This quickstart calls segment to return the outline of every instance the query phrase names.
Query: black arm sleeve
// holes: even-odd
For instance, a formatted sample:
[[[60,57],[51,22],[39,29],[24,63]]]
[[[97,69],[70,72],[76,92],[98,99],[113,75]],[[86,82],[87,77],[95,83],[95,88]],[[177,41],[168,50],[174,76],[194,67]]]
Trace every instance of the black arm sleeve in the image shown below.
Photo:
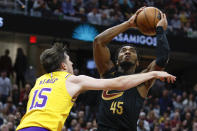
[[[156,30],[157,36],[156,34],[157,39],[157,43],[156,56],[156,64],[161,67],[164,68],[168,61],[168,58],[170,49],[166,35],[164,29],[163,31],[163,27],[160,26],[156,28]]]

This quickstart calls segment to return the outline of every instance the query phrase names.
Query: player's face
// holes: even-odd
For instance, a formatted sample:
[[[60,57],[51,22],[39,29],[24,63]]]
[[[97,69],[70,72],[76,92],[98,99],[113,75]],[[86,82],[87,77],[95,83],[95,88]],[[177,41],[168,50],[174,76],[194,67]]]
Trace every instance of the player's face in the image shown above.
[[[121,48],[118,55],[118,64],[122,63],[123,62],[128,62],[133,64],[134,65],[137,63],[138,59],[137,58],[137,54],[135,48],[131,46],[125,46]]]
[[[66,54],[66,58],[67,72],[68,72],[72,74],[73,74],[73,63],[71,61],[69,56],[67,55]]]

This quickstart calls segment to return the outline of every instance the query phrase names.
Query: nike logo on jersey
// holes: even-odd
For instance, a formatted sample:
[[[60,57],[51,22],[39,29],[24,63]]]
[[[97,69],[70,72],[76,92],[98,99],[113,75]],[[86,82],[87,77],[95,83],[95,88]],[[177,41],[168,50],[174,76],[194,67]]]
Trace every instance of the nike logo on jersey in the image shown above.
[[[110,93],[108,92],[110,91],[103,91],[102,94],[102,99],[107,100],[111,100],[119,97],[123,95],[124,92]]]

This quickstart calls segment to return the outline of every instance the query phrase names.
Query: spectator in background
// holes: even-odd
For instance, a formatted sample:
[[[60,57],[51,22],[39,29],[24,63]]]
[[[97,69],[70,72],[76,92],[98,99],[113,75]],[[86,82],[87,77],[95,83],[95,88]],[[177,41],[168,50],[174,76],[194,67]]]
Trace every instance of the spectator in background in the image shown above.
[[[84,5],[84,4],[83,0],[75,0],[74,5],[74,9],[76,13],[76,14],[80,13],[80,9],[83,8],[85,12]]]
[[[193,94],[189,94],[189,98],[185,98],[182,103],[184,108],[188,108],[192,110],[196,108],[196,104],[193,97]]]
[[[49,17],[51,14],[52,13],[48,10],[50,10],[46,1],[44,0],[34,0],[33,7],[33,11],[36,16],[38,16]]]
[[[154,110],[152,110],[148,113],[147,120],[148,121],[150,128],[150,130],[153,130],[154,126],[154,124],[157,120],[159,118],[157,118],[155,113]]]
[[[110,21],[109,17],[108,16],[105,12],[102,12],[101,17],[101,25],[108,26],[111,24]]]
[[[182,104],[185,105],[183,103],[186,103],[183,101],[187,101],[187,99],[188,95],[186,91],[183,91],[182,95]]]
[[[173,101],[173,105],[175,109],[179,109],[182,110],[183,109],[182,100],[181,102],[182,98],[181,95],[179,95],[177,96],[175,101]]]
[[[120,6],[121,11],[125,19],[129,19],[131,16],[131,8],[133,7],[130,1],[128,0],[119,0]]]
[[[186,32],[188,37],[190,37],[191,36],[193,31],[191,27],[190,22],[187,22],[184,27],[184,31]]]
[[[12,61],[9,55],[10,51],[7,49],[6,48],[5,53],[4,55],[0,57],[0,73],[2,71],[6,71],[7,73],[8,78],[12,72]]]
[[[96,122],[96,119],[94,119],[92,123],[92,127],[91,131],[97,131],[95,130],[99,127],[98,126]]]
[[[193,88],[193,92],[195,99],[194,97],[196,104],[197,102],[197,84],[195,84]]]
[[[98,0],[88,0],[86,1],[84,6],[86,11],[89,12],[90,12],[95,8],[99,9],[99,4]]]
[[[68,131],[73,131],[75,126],[77,125],[77,120],[76,119],[72,119],[70,126],[72,127],[68,128]]]
[[[9,114],[7,118],[7,122],[9,122],[14,123],[15,121],[15,114],[14,116],[15,112],[14,114]]]
[[[191,114],[192,113],[189,112],[185,113],[185,118],[182,123],[183,127],[183,129],[187,130],[191,130],[192,128],[192,119]]]
[[[9,78],[7,76],[7,72],[6,71],[2,71],[1,73],[0,80],[0,97],[2,102],[5,103],[7,99],[10,94],[11,88],[11,82]]]
[[[192,125],[192,131],[197,131],[197,117],[194,117],[194,119]]]
[[[86,16],[85,9],[81,7],[79,10],[79,12],[76,12],[75,16],[81,18],[81,22],[86,22],[87,20]]]
[[[162,96],[159,100],[160,109],[160,113],[162,116],[164,112],[169,111],[173,108],[172,101],[170,97],[169,99],[169,91],[166,89],[165,88],[162,94]]]
[[[170,119],[168,116],[164,121],[163,125],[162,126],[163,131],[170,131],[171,130]]]
[[[179,112],[175,112],[175,113],[172,120],[171,119],[171,124],[170,124],[172,128],[179,128],[179,127],[181,124],[180,116]]]
[[[61,2],[58,0],[49,0],[48,2],[48,6],[50,9],[53,15],[54,14],[59,14],[61,10]]]
[[[75,15],[75,11],[73,6],[71,0],[63,0],[61,7],[62,10],[65,15],[74,16]]]
[[[15,131],[14,123],[10,122],[8,122],[7,125],[9,131]]]
[[[16,73],[16,83],[18,86],[19,87],[20,87],[20,83],[22,83],[22,87],[24,88],[25,84],[25,78],[24,76],[27,68],[28,62],[27,64],[27,59],[22,49],[23,48],[18,48],[17,51],[16,59],[15,62],[14,69]]]
[[[92,122],[87,122],[86,125],[86,127],[84,131],[90,131],[92,128]]]
[[[146,121],[146,116],[145,112],[141,112],[139,116],[139,118],[137,126],[137,131],[150,131],[150,127],[148,121]]]
[[[28,97],[31,90],[31,85],[28,83],[25,84],[25,89],[23,93],[23,96],[21,96],[20,102],[22,102],[22,105],[26,107],[28,101]]]
[[[4,103],[4,107],[3,112],[4,116],[8,116],[10,114],[14,114],[16,112],[16,108],[14,104],[13,106],[13,102],[11,97],[8,97],[8,98],[5,104]]]
[[[181,9],[179,16],[181,23],[185,23],[183,24],[187,23],[189,15],[188,15],[186,11],[182,10]]]
[[[101,25],[101,15],[97,8],[93,8],[91,12],[89,12],[87,16],[88,22],[92,24]]]
[[[63,126],[62,130],[60,131],[67,131],[66,126]]]
[[[25,74],[25,79],[26,83],[28,83],[32,86],[34,86],[36,79],[36,71],[34,67],[33,66],[29,66],[26,71]]]
[[[173,18],[170,22],[170,24],[174,30],[179,31],[181,27],[181,22],[177,14],[175,14]]]
[[[104,10],[109,8],[109,0],[99,0],[99,8]]]
[[[0,131],[9,131],[8,126],[5,124],[3,124],[0,129],[2,130]]]
[[[18,106],[20,96],[19,91],[17,84],[14,84],[12,88],[11,95],[13,102],[14,105]]]
[[[195,110],[197,107],[196,102],[194,100],[194,95],[191,93],[190,92],[189,98],[187,103],[184,103],[187,105],[184,105],[188,107],[192,110]]]

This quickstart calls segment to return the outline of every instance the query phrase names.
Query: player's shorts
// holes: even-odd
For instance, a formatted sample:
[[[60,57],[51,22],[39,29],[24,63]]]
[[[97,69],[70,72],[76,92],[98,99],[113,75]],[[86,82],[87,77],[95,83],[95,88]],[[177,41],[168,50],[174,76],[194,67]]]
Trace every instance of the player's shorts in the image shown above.
[[[117,131],[119,130],[115,129],[105,126],[101,125],[98,125],[98,127],[97,131]]]
[[[29,128],[24,128],[17,131],[50,131],[44,128],[38,127],[27,127]]]

